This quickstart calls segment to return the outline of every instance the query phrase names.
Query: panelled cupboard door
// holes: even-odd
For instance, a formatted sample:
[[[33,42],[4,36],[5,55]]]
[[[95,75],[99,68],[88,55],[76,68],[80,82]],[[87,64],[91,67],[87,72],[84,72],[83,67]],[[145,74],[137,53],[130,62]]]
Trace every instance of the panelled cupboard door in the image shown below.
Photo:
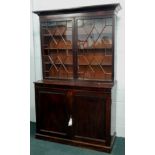
[[[37,105],[37,116],[38,114],[37,127],[39,132],[53,135],[64,136],[66,135],[66,129],[68,121],[66,106],[66,98],[65,91],[56,90],[52,89],[48,90],[44,89],[40,89],[38,92],[38,101],[36,107]]]
[[[88,92],[80,91],[82,92],[77,92],[74,97],[73,111],[74,121],[74,125],[73,123],[74,129],[74,136],[77,138],[97,140],[104,140],[105,136],[105,99],[102,95],[92,92]]]

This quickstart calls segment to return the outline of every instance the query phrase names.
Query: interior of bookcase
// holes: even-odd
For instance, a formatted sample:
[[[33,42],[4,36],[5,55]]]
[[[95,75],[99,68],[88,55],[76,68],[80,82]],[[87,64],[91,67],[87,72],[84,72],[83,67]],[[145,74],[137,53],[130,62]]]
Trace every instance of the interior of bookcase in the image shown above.
[[[77,67],[77,71],[78,79],[83,80],[96,80],[111,81],[112,79],[112,38],[112,18],[99,18],[95,19],[76,19],[77,32],[76,41],[77,47],[77,61],[78,59],[77,66],[73,63],[73,56],[76,56],[76,55],[73,55],[72,42],[73,37],[72,30],[72,20],[60,21],[49,21],[43,22],[41,26],[42,37],[43,47],[42,45],[43,55],[43,70],[45,78],[68,79],[73,79],[74,75],[73,74],[74,67]]]

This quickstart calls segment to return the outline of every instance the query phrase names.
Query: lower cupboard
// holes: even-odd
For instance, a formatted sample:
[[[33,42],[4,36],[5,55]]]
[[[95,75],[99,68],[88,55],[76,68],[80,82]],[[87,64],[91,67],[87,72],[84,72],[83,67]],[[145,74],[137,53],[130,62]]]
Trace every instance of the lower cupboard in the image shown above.
[[[36,82],[35,85],[36,112],[36,138],[48,140],[61,143],[90,148],[97,150],[109,152],[111,151],[115,136],[115,132],[113,132],[111,136],[111,88],[89,88],[81,86],[69,86],[64,88],[64,86],[53,84],[55,85],[49,84]]]

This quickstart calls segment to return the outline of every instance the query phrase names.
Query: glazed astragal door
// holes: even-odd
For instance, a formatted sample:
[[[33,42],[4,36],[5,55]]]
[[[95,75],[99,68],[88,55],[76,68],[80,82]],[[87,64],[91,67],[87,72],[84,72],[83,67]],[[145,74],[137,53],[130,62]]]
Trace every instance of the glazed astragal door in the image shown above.
[[[70,80],[75,78],[79,80],[107,81],[113,81],[113,65],[114,67],[113,60],[113,50],[114,52],[113,43],[113,17],[101,17],[90,17],[70,18],[47,20],[41,21],[41,31],[42,51],[42,55],[43,75],[44,79],[66,79]]]
[[[78,64],[77,68],[78,72],[78,79],[81,80],[92,80],[107,81],[111,81],[112,79],[113,70],[112,66],[113,60],[112,54],[113,50],[112,33],[112,26],[113,28],[112,22],[112,18],[110,17],[102,17],[98,18],[94,17],[95,18],[82,18],[76,19],[77,31],[77,48]]]
[[[73,57],[72,46],[73,42],[72,40],[73,20],[71,19],[62,19],[60,20],[49,20],[41,21],[41,34],[42,48],[43,76],[45,79],[49,79],[53,78],[58,79],[73,79]]]

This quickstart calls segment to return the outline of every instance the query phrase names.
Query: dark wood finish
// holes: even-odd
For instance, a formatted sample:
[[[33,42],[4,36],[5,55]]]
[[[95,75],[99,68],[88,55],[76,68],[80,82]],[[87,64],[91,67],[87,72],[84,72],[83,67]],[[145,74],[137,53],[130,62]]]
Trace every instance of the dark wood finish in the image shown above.
[[[64,144],[71,145],[79,147],[87,148],[99,151],[107,152],[110,153],[112,149],[114,142],[115,138],[115,134],[112,138],[112,140],[110,146],[106,146],[103,142],[99,144],[94,143],[90,142],[89,143],[87,139],[87,142],[77,139],[79,140],[74,139],[76,140],[72,139],[60,138],[58,136],[54,137],[56,136],[51,136],[43,134],[36,133],[36,138],[50,141],[55,142],[61,143]]]
[[[37,12],[40,16],[40,22],[41,40],[43,75],[43,79],[75,79],[84,80],[109,81],[114,81],[114,42],[115,12],[121,7],[117,3],[112,5],[106,5],[100,6],[88,7],[88,10],[84,11],[84,8],[76,9],[70,9],[65,10],[67,14],[61,14],[61,12],[55,11],[55,14],[49,11],[45,11]],[[82,28],[85,32],[81,34],[78,29],[79,28],[78,23],[79,20],[90,21],[95,24],[93,29],[91,27],[87,28],[86,26],[88,32]],[[79,42],[80,44],[80,35],[86,37],[85,40],[83,37],[84,45],[87,41],[90,45],[90,41],[94,42],[91,47],[87,46],[80,47]],[[111,19],[111,25],[107,25],[105,21]],[[67,22],[72,21],[72,23],[69,28]],[[71,32],[67,33],[70,28],[71,28]],[[108,32],[109,30],[105,30],[107,27],[111,32]],[[94,39],[91,38],[94,34]],[[76,10],[81,11],[82,12],[77,12]],[[90,25],[86,23],[85,26]],[[72,10],[72,14],[69,13]]]
[[[109,100],[111,89],[107,83],[108,88],[102,87],[103,88],[95,87],[92,89],[88,87],[79,86],[77,87],[71,84],[66,87],[62,86],[61,83],[57,83],[53,84],[50,80],[46,81],[35,82],[36,98],[36,114],[37,122],[36,137],[39,138],[52,140],[64,143],[76,145],[96,149],[96,150],[109,151],[111,150],[111,145],[110,125],[110,118]],[[72,118],[72,125],[68,127],[69,119]]]
[[[111,88],[113,87],[114,83],[112,82],[107,83],[103,82],[99,82],[89,81],[85,82],[87,81],[78,81],[80,80],[76,81],[72,80],[73,81],[69,80],[71,81],[65,80],[40,80],[36,82],[35,81],[35,85],[41,87],[39,86],[43,87],[47,87],[54,88],[52,87],[61,88],[62,86],[66,89],[70,89],[75,88],[73,89],[78,89],[82,88],[82,90],[92,90],[104,93],[106,92],[107,93],[111,93]]]
[[[33,12],[41,16],[44,15],[49,15],[64,14],[79,13],[92,12],[96,12],[101,10],[108,11],[113,11],[118,12],[121,8],[120,4],[118,3],[114,4],[100,5],[88,6],[77,8],[66,9],[56,10],[49,10],[33,11]]]
[[[92,91],[77,91],[74,97],[73,114],[75,120],[74,129],[74,133],[75,137],[80,136],[80,137],[85,139],[88,138],[98,140],[104,140],[105,138],[105,105],[106,100],[105,95]]]
[[[103,5],[69,9],[45,11],[34,11],[34,13],[38,14],[40,18],[41,45],[43,80],[35,82],[36,121],[36,138],[72,145],[89,148],[102,151],[109,152],[111,151],[115,138],[115,125],[116,121],[111,119],[115,118],[115,112],[116,106],[112,104],[111,97],[111,89],[115,83],[114,78],[114,57],[115,19],[116,13],[120,8],[120,4],[110,4],[108,5]],[[91,26],[87,28],[87,32],[82,31],[86,28],[80,30],[78,23],[80,20],[84,22],[86,21]],[[102,33],[105,27],[111,26],[103,35]],[[79,68],[82,68],[84,75],[82,76]],[[110,76],[105,77],[106,72],[110,72]],[[109,40],[102,39],[109,36]],[[111,20],[111,25],[106,23]],[[78,43],[83,41],[82,46]],[[92,21],[95,25],[91,25]],[[88,60],[83,60],[83,57]],[[105,43],[106,40],[108,44]]]
[[[38,93],[38,105],[37,103],[38,108],[39,122],[38,120],[40,132],[41,131],[50,132],[56,132],[61,134],[65,134],[66,130],[66,126],[68,121],[67,118],[66,101],[66,96],[64,91],[57,90],[51,89],[51,90],[44,88],[44,89],[42,88]]]

